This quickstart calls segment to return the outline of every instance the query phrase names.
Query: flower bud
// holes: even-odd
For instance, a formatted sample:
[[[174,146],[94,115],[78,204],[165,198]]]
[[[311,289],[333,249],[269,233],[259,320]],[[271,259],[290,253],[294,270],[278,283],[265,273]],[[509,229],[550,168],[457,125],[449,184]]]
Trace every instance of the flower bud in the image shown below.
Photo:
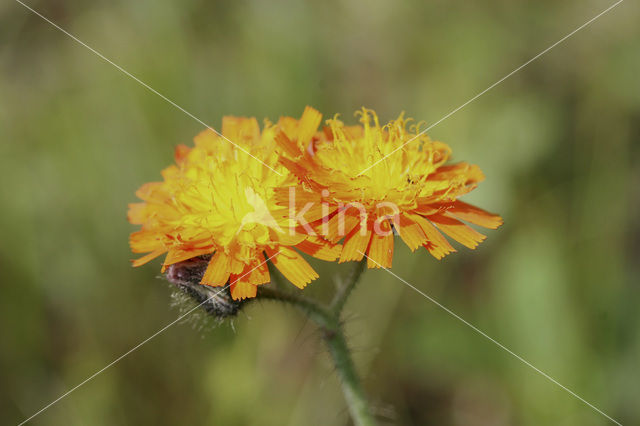
[[[219,319],[235,316],[244,303],[242,300],[233,300],[228,286],[220,287],[216,287],[200,284],[208,263],[210,256],[201,256],[173,264],[167,267],[165,275],[166,279],[173,284],[182,292],[186,294],[199,304],[211,315]]]

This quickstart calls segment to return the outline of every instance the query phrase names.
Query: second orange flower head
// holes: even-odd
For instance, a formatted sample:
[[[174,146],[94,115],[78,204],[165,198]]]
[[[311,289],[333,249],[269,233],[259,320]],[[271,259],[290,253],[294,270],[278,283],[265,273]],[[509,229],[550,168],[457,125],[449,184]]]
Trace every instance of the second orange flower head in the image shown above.
[[[394,243],[394,229],[411,251],[423,247],[438,260],[455,250],[444,235],[473,250],[486,237],[463,222],[494,229],[503,224],[500,217],[459,200],[459,197],[474,189],[485,177],[477,166],[466,163],[446,164],[452,151],[446,144],[431,140],[415,126],[408,128],[408,120],[402,116],[381,127],[375,112],[363,108],[359,113],[361,125],[347,126],[336,118],[327,120],[327,125],[317,132],[321,119],[320,112],[308,107],[300,120],[283,120],[277,140],[282,152],[281,162],[297,177],[308,194],[292,200],[291,191],[278,190],[279,203],[288,203],[298,209],[310,204],[325,206],[321,213],[316,207],[307,207],[318,218],[308,225],[311,229],[333,242],[345,239],[339,262],[362,259],[366,254],[369,267],[391,267]]]

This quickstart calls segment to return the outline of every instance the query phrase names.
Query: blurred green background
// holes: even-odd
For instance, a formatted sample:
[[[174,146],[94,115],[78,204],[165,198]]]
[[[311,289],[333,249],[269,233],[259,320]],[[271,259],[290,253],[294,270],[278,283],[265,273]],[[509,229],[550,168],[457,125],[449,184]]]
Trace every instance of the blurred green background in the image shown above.
[[[506,223],[475,251],[463,249],[441,261],[401,248],[394,259],[394,271],[625,425],[640,424],[640,265],[640,143],[640,8],[629,0],[430,131],[432,137],[451,144],[455,159],[478,163],[488,177],[466,200],[503,215]],[[158,262],[133,270],[127,239],[134,227],[126,223],[126,206],[142,183],[160,179],[159,170],[171,162],[174,145],[190,142],[203,126],[145,89],[12,0],[0,3],[0,340],[0,421],[15,425],[177,317],[181,310],[171,306],[171,288],[159,278]],[[318,2],[167,0],[106,1],[28,0],[33,7],[215,128],[225,114],[265,117],[298,116],[307,104],[355,123],[352,113],[365,104],[387,121],[403,110],[416,119],[434,122],[607,7],[608,1],[413,1],[351,0]],[[36,425],[346,425],[350,423],[337,380],[314,326],[293,309],[265,302],[247,307],[231,325],[215,327],[196,319],[172,327],[34,419]],[[364,383],[384,424],[420,425],[604,425],[612,423],[385,272],[369,270],[348,305],[346,325]],[[335,264],[320,265],[321,279],[308,288],[309,294],[326,297],[333,291]]]

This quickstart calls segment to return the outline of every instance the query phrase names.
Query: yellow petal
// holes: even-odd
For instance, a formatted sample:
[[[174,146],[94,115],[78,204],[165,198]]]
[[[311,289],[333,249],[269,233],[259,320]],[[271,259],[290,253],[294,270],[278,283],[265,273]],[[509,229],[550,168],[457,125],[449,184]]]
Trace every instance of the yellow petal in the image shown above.
[[[297,139],[299,144],[305,144],[310,141],[312,137],[318,128],[322,118],[322,115],[318,111],[311,107],[307,106],[304,111],[299,123]]]
[[[255,118],[236,117],[230,116],[225,116],[222,120],[222,134],[227,138],[237,144],[246,145],[242,142],[247,141],[256,140],[260,135],[260,126]]]

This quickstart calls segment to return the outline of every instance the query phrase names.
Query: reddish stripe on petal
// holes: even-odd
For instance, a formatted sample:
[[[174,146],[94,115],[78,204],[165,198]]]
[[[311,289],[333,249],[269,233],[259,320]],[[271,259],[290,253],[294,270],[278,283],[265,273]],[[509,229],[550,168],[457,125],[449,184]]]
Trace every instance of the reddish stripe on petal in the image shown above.
[[[330,218],[327,224],[327,233],[326,237],[330,242],[336,243],[346,236],[350,234],[355,227],[360,228],[358,226],[361,222],[359,215],[352,209],[341,212],[339,211]],[[322,234],[322,224],[320,224],[318,228]]]
[[[365,229],[364,236],[360,226],[356,226],[345,239],[341,255],[340,254],[339,264],[348,261],[359,261],[362,259],[371,239],[371,229]]]
[[[434,225],[429,222],[426,218],[415,214],[408,214],[409,218],[419,224],[427,238],[427,242],[423,245],[429,252],[434,257],[439,260],[448,254],[456,251]]]
[[[191,150],[191,148],[183,144],[180,144],[176,146],[174,153],[174,157],[177,164],[181,164],[184,161]]]
[[[503,224],[503,220],[499,215],[491,213],[469,204],[456,200],[448,210],[448,212],[454,215],[458,218],[468,222],[474,224],[491,229],[496,229]]]
[[[427,242],[427,238],[424,232],[418,223],[410,219],[406,215],[402,214],[400,216],[399,225],[396,229],[401,238],[409,248],[413,251]]]
[[[275,140],[277,144],[285,154],[294,159],[302,155],[300,148],[292,141],[288,138],[284,131],[281,131],[275,136]]]
[[[310,237],[304,241],[294,246],[304,253],[325,261],[333,261],[337,259],[342,250],[342,246],[338,244],[334,244],[321,238],[316,236],[317,237]]]

